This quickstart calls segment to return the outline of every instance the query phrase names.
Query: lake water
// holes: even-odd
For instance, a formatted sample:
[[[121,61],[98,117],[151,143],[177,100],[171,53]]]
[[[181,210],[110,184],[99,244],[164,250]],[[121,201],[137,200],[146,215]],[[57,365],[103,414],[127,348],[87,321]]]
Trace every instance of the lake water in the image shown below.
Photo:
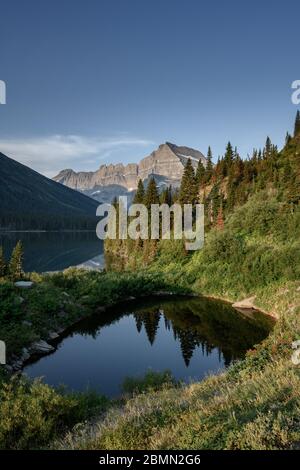
[[[56,271],[65,269],[71,266],[83,265],[98,269],[104,266],[103,242],[97,238],[95,232],[0,232],[0,246],[3,246],[6,257],[8,260],[13,248],[16,244],[18,240],[22,241],[24,248],[24,270],[28,272],[36,271],[37,272]]]
[[[93,389],[112,397],[120,395],[122,384],[126,376],[143,376],[148,369],[156,371],[170,370],[174,377],[187,382],[192,379],[201,379],[211,372],[216,372],[228,366],[236,359],[244,357],[246,351],[264,339],[268,334],[273,324],[271,319],[257,312],[246,316],[238,312],[227,304],[217,301],[198,298],[172,298],[154,298],[128,302],[104,313],[95,315],[77,324],[57,346],[57,350],[49,355],[41,358],[25,367],[25,373],[32,378],[44,376],[46,382],[55,386],[65,384],[69,389],[80,390]]]

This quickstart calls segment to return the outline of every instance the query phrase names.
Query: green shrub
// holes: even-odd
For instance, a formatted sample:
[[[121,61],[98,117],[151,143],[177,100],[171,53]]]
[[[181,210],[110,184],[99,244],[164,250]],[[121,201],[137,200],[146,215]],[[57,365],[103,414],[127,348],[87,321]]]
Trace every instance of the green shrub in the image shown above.
[[[0,393],[0,449],[28,449],[45,447],[54,439],[61,435],[65,430],[86,419],[105,410],[109,405],[108,399],[93,392],[68,394],[54,389],[38,380],[31,382],[23,378],[15,378],[1,384]]]
[[[0,391],[0,449],[26,449],[44,445],[60,431],[62,430],[65,420],[70,420],[72,411],[76,404],[76,399],[58,394],[55,390],[40,382],[36,381],[31,384],[24,379],[20,380],[11,380],[10,382],[2,384]]]

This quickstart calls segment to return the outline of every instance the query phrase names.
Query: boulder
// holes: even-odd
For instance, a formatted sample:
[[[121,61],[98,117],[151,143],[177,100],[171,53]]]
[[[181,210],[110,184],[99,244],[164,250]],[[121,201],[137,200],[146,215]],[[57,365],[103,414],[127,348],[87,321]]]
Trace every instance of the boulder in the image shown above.
[[[23,363],[24,362],[30,358],[30,354],[27,348],[23,348],[22,351],[22,355],[20,359]]]
[[[256,298],[256,296],[252,296],[252,297],[247,298],[240,301],[236,302],[232,305],[234,308],[247,309],[254,309],[256,308],[254,304],[254,302]]]
[[[154,291],[152,294],[152,295],[157,296],[170,296],[175,295],[175,293],[171,291]]]
[[[59,338],[59,334],[56,332],[50,332],[48,336],[49,341],[50,340],[54,340],[58,338]]]
[[[106,311],[106,307],[104,306],[98,306],[97,308],[97,312],[100,313],[104,313]]]
[[[13,370],[13,371],[17,371],[21,369],[22,369],[23,365],[23,361],[21,360],[17,360],[19,361],[15,361],[11,366]]]
[[[32,352],[37,353],[42,353],[42,354],[54,351],[55,348],[51,345],[46,342],[47,341],[41,340],[32,344],[31,349]]]
[[[32,287],[34,283],[31,281],[17,281],[16,283],[15,281],[15,286],[19,288],[28,289]]]

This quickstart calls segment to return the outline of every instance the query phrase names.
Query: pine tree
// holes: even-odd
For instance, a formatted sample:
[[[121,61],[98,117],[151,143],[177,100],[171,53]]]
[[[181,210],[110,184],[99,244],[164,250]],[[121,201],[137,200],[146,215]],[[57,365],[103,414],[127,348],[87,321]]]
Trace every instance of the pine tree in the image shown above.
[[[172,204],[172,189],[171,184],[170,186],[166,188],[161,192],[160,199],[160,203],[162,204],[166,204],[169,206],[173,205]]]
[[[168,188],[168,199],[167,204],[170,206],[172,206],[173,202],[173,193],[172,186],[171,184]]]
[[[267,137],[265,146],[264,153],[265,158],[267,158],[271,155],[272,147],[271,139],[268,137]]]
[[[152,177],[149,182],[147,189],[145,193],[144,199],[144,203],[148,209],[149,210],[151,209],[151,205],[154,204],[159,204],[159,196],[156,184],[155,179]]]
[[[9,265],[9,273],[11,277],[11,278],[16,280],[22,278],[23,276],[23,247],[21,241],[18,241],[12,253],[12,254]]]
[[[145,192],[144,186],[142,180],[140,179],[139,178],[137,190],[133,200],[134,205],[135,204],[141,204],[144,202]]]
[[[285,145],[288,145],[291,141],[292,138],[290,134],[289,133],[288,131],[286,134],[285,143]]]
[[[199,160],[196,172],[196,182],[198,186],[203,182],[205,173],[205,168],[201,160]]]
[[[3,248],[4,247],[0,246],[0,278],[5,276],[6,272],[6,268],[7,268],[5,259],[4,255]]]
[[[300,134],[300,111],[298,110],[296,115],[294,131],[294,135],[295,137]]]
[[[212,154],[211,147],[209,146],[207,154],[207,164],[205,170],[205,174],[204,179],[206,183],[208,183],[212,177],[213,171]]]
[[[195,204],[197,197],[197,189],[195,175],[193,167],[190,159],[188,159],[184,170],[181,182],[180,190],[179,195],[179,202],[181,205],[188,204]]]
[[[224,158],[225,176],[227,176],[234,160],[234,152],[232,146],[230,142],[228,142]]]

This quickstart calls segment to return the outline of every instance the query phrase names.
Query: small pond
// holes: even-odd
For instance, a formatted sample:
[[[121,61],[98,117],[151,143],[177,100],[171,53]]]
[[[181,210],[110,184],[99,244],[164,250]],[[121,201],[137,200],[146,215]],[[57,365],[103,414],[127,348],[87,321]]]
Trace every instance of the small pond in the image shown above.
[[[95,315],[76,324],[57,345],[56,351],[25,366],[24,372],[31,377],[43,376],[46,382],[55,386],[64,384],[70,389],[82,391],[91,388],[111,397],[120,396],[124,379],[128,376],[143,376],[147,370],[162,371],[168,369],[175,378],[186,381],[203,379],[207,374],[217,372],[229,366],[233,361],[244,357],[246,352],[268,335],[273,325],[272,319],[258,312],[252,312],[246,315],[235,310],[226,303],[202,298],[170,297],[163,298],[158,297],[144,299],[140,301],[131,301],[110,309],[106,312]]]

